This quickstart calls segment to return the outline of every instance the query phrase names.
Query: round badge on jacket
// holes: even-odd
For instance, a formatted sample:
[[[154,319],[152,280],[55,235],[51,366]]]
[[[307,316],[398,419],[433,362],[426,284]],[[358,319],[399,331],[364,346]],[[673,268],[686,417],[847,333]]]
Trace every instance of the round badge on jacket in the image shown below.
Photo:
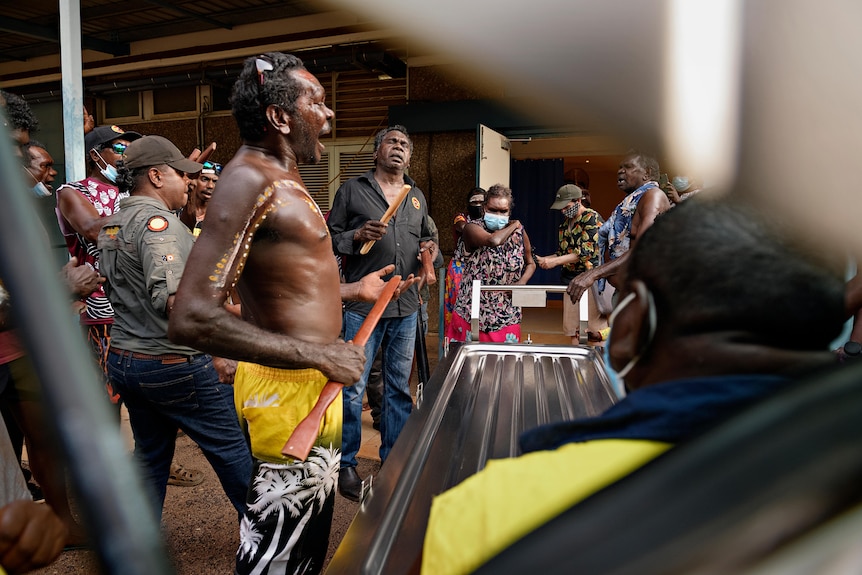
[[[147,226],[150,231],[157,232],[162,232],[168,228],[168,221],[164,218],[160,216],[152,216],[148,221]]]
[[[419,200],[415,197],[412,198],[412,203],[415,209],[419,210],[421,207]]]

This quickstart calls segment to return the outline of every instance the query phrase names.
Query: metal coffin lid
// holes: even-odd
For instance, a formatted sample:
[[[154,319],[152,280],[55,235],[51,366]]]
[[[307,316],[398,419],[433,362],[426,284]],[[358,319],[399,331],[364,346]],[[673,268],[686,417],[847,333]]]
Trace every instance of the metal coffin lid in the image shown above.
[[[600,356],[592,347],[471,343],[454,347],[439,364],[426,387],[418,395],[416,407],[373,485],[326,571],[328,575],[339,574],[418,573],[424,536],[432,498],[485,467],[487,459],[519,456],[518,437],[522,431],[548,423],[597,415],[612,405],[615,399]]]

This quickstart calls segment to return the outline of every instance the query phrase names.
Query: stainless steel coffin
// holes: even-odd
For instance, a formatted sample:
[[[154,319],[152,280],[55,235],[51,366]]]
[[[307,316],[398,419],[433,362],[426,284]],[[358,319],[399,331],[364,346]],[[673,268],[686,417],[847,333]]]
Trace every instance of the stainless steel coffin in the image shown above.
[[[596,415],[613,405],[615,399],[600,356],[592,347],[469,343],[452,348],[448,356],[439,363],[427,386],[417,394],[417,404],[390,455],[373,482],[355,518],[327,569],[327,574],[394,574],[418,572],[424,535],[432,498],[482,469],[490,458],[512,457],[519,455],[518,438],[522,431],[548,423]]]

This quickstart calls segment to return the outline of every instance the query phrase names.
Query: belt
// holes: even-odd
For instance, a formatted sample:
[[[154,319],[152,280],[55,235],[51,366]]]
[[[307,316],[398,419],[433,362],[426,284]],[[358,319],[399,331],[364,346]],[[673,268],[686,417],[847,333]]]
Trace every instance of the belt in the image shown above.
[[[153,361],[160,361],[164,364],[170,364],[190,362],[195,356],[184,355],[180,354],[171,354],[151,355],[111,347],[109,353],[134,359]]]

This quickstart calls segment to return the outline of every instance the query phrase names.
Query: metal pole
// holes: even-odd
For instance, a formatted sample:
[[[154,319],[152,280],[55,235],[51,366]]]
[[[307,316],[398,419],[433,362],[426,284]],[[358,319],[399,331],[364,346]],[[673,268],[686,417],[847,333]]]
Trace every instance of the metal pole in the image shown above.
[[[66,181],[73,182],[83,180],[86,176],[83,124],[83,87],[81,53],[81,24],[79,0],[59,0],[60,22],[61,67],[62,83],[64,142],[64,148],[66,171]]]
[[[23,184],[19,162],[12,154],[11,141],[7,134],[0,133],[0,199],[4,207],[0,212],[0,274],[10,294],[14,316],[42,385],[46,420],[55,424],[59,442],[68,462],[73,482],[80,497],[80,508],[105,573],[135,575],[170,574],[174,571],[167,558],[152,505],[144,495],[144,486],[123,443],[116,421],[112,418],[87,348],[69,304],[70,298],[50,257],[45,230],[38,218],[34,199]]]

